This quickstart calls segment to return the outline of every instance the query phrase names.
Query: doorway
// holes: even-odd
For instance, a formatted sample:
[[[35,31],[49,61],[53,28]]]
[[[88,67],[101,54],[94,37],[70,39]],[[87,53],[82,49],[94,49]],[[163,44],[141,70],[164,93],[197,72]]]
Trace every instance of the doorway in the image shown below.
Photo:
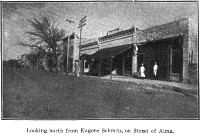
[[[170,51],[169,48],[170,46],[167,41],[165,41],[161,40],[161,41],[152,42],[145,45],[144,47],[144,51],[143,56],[144,54],[143,60],[145,61],[143,61],[145,69],[145,72],[146,78],[153,79],[155,78],[153,73],[153,69],[155,62],[157,63],[158,67],[157,75],[157,79],[162,80],[169,80],[169,76],[170,68],[169,69],[170,59],[169,55]]]
[[[156,62],[158,66],[157,77],[158,80],[166,80],[177,81],[181,81],[182,76],[183,58],[183,54],[181,42],[181,38],[179,37],[174,37],[170,38],[157,41],[150,42],[140,47],[143,47],[143,51],[139,52],[137,56],[137,61],[139,66],[138,67],[138,71],[142,61],[143,63],[145,68],[145,72],[146,78],[153,79],[155,78],[153,74],[153,69],[155,62]]]
[[[127,56],[123,58],[123,75],[128,76],[130,76],[132,72],[132,57],[128,56]]]
[[[171,43],[170,50],[170,80],[177,81],[181,81],[182,79],[182,75],[183,59],[183,54],[181,42],[180,40],[181,40],[180,36],[179,38],[176,38],[173,43],[172,45]]]

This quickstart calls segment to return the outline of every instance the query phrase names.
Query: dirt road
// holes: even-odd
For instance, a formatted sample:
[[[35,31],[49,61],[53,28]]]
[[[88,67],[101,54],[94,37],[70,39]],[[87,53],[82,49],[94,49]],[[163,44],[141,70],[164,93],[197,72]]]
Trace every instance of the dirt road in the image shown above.
[[[4,67],[3,72],[3,118],[8,119],[12,118],[17,119],[51,119],[51,120],[55,119],[59,120],[64,119],[66,120],[71,119],[144,119],[176,119],[197,118],[197,98],[163,90],[142,87],[133,85],[129,83],[118,82],[118,83],[107,80],[90,78],[90,77],[82,77],[77,78],[74,76],[68,76],[57,73],[49,73],[44,71],[19,69]]]

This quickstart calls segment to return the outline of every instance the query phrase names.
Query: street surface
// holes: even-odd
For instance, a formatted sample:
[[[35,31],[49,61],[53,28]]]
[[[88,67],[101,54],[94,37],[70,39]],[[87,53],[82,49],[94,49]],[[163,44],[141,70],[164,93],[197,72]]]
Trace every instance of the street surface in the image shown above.
[[[50,120],[57,119],[55,120],[82,119],[189,119],[197,118],[197,97],[193,97],[162,89],[151,88],[143,86],[139,86],[124,82],[116,82],[108,80],[81,76],[78,78],[72,75],[67,76],[60,73],[51,73],[41,70],[29,70],[21,68],[11,68],[4,65],[3,74],[3,113],[2,117],[5,119],[39,119],[41,120],[46,119]]]

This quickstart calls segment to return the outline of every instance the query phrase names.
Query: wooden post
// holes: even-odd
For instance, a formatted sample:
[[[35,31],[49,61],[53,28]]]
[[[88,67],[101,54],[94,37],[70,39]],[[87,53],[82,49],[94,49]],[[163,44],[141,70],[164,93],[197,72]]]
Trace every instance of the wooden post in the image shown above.
[[[91,61],[89,61],[89,67],[88,65],[89,71],[88,70],[89,73],[88,73],[90,77],[90,70]]]
[[[99,72],[99,79],[101,75],[101,71],[102,59],[100,59]]]
[[[111,81],[112,79],[112,60],[113,56],[111,56],[111,64],[110,71],[111,69],[110,76]]]
[[[125,71],[124,73],[125,70],[124,67],[124,58],[123,56],[122,63],[122,75],[124,76]]]
[[[83,60],[83,68],[82,73],[86,72],[85,71],[85,60]]]
[[[89,69],[89,76],[91,76],[91,65],[93,62],[93,58],[91,62],[90,60]]]

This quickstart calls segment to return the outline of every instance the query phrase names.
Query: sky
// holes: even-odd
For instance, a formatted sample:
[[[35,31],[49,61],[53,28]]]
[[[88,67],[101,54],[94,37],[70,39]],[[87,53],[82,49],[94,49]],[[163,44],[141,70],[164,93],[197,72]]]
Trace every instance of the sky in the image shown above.
[[[82,17],[87,16],[86,20],[86,24],[83,28],[82,37],[89,39],[95,38],[99,36],[104,36],[108,31],[113,29],[120,28],[124,30],[130,28],[134,26],[140,29],[145,29],[150,27],[167,23],[176,20],[183,18],[191,17],[197,29],[198,23],[198,3],[196,2],[45,2],[47,3],[37,2],[33,3],[27,2],[20,2],[16,3],[3,2],[2,6],[3,14],[3,29],[2,33],[3,41],[3,59],[6,60],[10,59],[14,59],[22,54],[27,53],[31,50],[27,48],[16,45],[17,41],[22,40],[27,41],[28,37],[24,32],[31,29],[26,19],[30,19],[34,16],[37,17],[43,15],[48,16],[56,21],[60,29],[64,29],[69,33],[75,32],[79,35],[78,23]],[[76,24],[71,24],[65,21],[67,19],[72,20]]]

